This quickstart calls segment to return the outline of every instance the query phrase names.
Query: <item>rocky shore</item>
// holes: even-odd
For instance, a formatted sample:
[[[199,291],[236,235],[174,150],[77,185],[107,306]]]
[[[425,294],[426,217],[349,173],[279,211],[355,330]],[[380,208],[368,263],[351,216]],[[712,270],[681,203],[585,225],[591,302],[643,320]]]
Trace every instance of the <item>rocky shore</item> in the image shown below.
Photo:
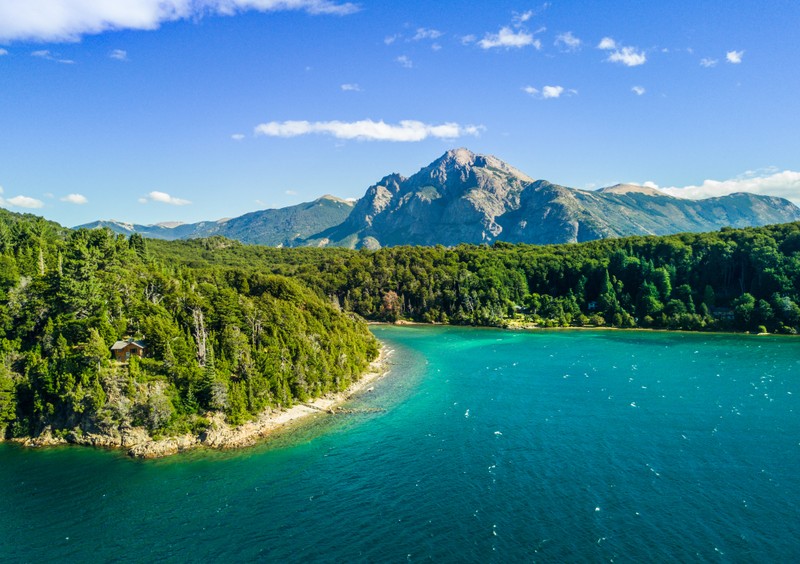
[[[337,407],[355,395],[369,388],[372,383],[389,371],[389,359],[393,351],[383,346],[377,359],[371,363],[364,375],[345,391],[318,398],[310,402],[299,403],[287,409],[268,409],[255,419],[239,426],[232,426],[225,422],[224,414],[218,412],[209,414],[210,425],[207,430],[198,435],[189,434],[155,440],[142,427],[121,427],[113,433],[101,434],[70,432],[64,436],[56,435],[48,428],[35,438],[12,439],[28,447],[37,447],[73,444],[101,447],[126,449],[130,456],[138,458],[159,458],[200,447],[220,449],[230,449],[250,446],[289,424],[312,415],[318,415],[322,412],[334,413]]]

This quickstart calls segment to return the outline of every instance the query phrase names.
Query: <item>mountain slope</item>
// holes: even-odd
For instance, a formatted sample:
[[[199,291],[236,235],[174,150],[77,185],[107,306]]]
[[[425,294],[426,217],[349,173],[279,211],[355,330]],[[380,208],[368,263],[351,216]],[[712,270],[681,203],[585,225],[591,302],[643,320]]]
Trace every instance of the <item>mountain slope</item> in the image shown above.
[[[518,207],[520,196],[525,186],[533,181],[530,177],[492,156],[477,155],[465,149],[457,149],[448,152],[410,178],[394,175],[387,176],[375,185],[370,187],[343,224],[321,234],[319,238],[328,244],[351,246],[401,245],[405,244],[420,245],[438,244],[455,245],[464,242],[480,242],[494,239],[503,230],[495,220],[507,210]]]
[[[652,188],[632,185],[618,185],[593,191],[575,189],[532,178],[494,157],[475,154],[463,148],[450,151],[409,178],[394,174],[371,186],[343,223],[306,240],[304,244],[376,248],[382,246],[481,243],[497,240],[541,244],[566,243],[621,236],[715,230],[725,226],[744,227],[800,220],[800,209],[785,199],[749,194],[739,194],[703,200],[690,200],[673,197]]]
[[[260,210],[231,219],[172,225],[165,224],[149,225],[141,225],[112,221],[98,221],[80,226],[76,228],[101,228],[106,227],[117,233],[128,235],[138,233],[145,237],[170,240],[197,238],[219,235],[249,243],[275,246],[296,244],[296,240],[303,240],[319,232],[341,223],[349,215],[353,208],[353,203],[330,196],[324,196],[316,200],[284,208]]]

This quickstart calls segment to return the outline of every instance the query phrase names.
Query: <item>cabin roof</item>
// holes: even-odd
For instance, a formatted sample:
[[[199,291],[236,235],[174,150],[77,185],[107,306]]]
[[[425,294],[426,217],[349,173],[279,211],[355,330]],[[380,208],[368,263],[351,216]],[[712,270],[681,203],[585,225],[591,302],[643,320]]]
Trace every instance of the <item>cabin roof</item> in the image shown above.
[[[112,345],[111,349],[112,351],[125,349],[128,345],[132,345],[141,349],[145,348],[144,341],[124,340],[118,340]]]

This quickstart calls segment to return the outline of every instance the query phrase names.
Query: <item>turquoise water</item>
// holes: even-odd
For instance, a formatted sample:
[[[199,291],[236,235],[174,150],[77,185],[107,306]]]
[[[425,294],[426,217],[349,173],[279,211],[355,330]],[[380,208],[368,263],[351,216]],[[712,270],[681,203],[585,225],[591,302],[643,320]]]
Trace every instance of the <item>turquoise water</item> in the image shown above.
[[[385,408],[386,412],[322,417],[265,445],[233,453],[199,452],[157,461],[133,461],[118,453],[75,447],[33,450],[0,444],[0,561],[150,561],[154,560],[435,561],[799,561],[800,553],[800,340],[788,338],[625,332],[558,331],[529,333],[433,327],[374,327],[375,334],[395,350],[393,371],[355,404]]]

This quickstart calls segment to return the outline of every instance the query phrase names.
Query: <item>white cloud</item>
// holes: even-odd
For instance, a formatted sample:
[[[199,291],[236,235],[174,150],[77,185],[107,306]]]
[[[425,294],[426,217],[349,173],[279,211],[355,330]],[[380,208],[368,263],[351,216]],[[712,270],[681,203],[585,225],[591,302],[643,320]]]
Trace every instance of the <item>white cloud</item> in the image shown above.
[[[52,53],[48,50],[37,50],[31,52],[31,56],[39,58],[64,64],[74,64],[74,61],[69,59],[62,59]]]
[[[561,86],[544,86],[542,89],[542,97],[546,99],[551,98],[559,98],[564,91],[564,88]]]
[[[74,193],[61,198],[60,199],[61,201],[79,205],[82,205],[88,203],[88,199],[84,196],[80,194]]]
[[[641,95],[645,94],[646,90],[644,87],[640,86],[634,86],[630,89],[638,96],[643,96]]]
[[[192,203],[188,200],[174,197],[164,192],[158,191],[151,191],[146,197],[138,199],[140,203],[155,202],[178,206],[187,205]]]
[[[514,24],[518,26],[526,22],[531,19],[534,15],[534,10],[529,10],[519,14],[515,13],[513,18]]]
[[[461,38],[461,43],[464,45],[468,45],[475,42],[478,38],[473,34],[468,34],[470,35],[466,35]]]
[[[509,27],[502,27],[497,34],[486,34],[483,39],[478,42],[479,46],[484,49],[501,48],[520,48],[531,45],[537,49],[541,49],[541,43],[538,39],[534,39],[534,35],[523,30],[515,31]]]
[[[605,50],[611,50],[616,49],[617,46],[615,40],[609,37],[602,38],[597,47],[598,49]]]
[[[43,207],[44,203],[40,200],[33,198],[21,195],[6,199],[1,196],[4,192],[2,185],[0,188],[0,207],[16,207],[34,209]]]
[[[2,48],[0,48],[0,56],[3,56],[8,55],[8,51],[6,49]]]
[[[286,190],[285,193],[287,195],[294,196],[298,195],[298,192],[294,190]]]
[[[442,36],[443,34],[441,31],[433,29],[422,28],[418,28],[415,35],[411,40],[418,41],[425,39],[436,39]]]
[[[353,91],[358,92],[363,91],[357,83],[348,83],[346,84],[342,84],[340,87],[342,91]]]
[[[252,10],[263,12],[291,10],[304,11],[310,14],[346,15],[357,11],[358,7],[354,3],[331,0],[120,0],[108,1],[86,0],[26,0],[19,2],[0,1],[0,41],[39,41],[43,42],[78,41],[83,36],[124,29],[149,30],[157,29],[162,23],[184,19],[198,19],[207,14],[216,14],[230,16],[240,12]]]
[[[401,55],[396,58],[395,61],[405,68],[409,68],[409,69],[413,67],[413,63],[411,59],[407,56],[405,55]]]
[[[431,49],[434,51],[438,51],[442,49],[442,46],[438,43],[434,43],[431,45]]]
[[[706,68],[710,68],[716,66],[718,62],[718,60],[709,58],[702,58],[700,61],[700,65]]]
[[[626,46],[609,54],[607,61],[612,62],[619,62],[626,66],[631,67],[642,65],[646,62],[646,56],[644,52],[638,51],[633,47]]]
[[[231,135],[231,139],[235,141],[242,141],[245,137],[245,135],[241,133],[235,133]]]
[[[745,51],[737,51],[728,51],[726,54],[726,60],[730,63],[735,64],[739,64],[742,62],[742,58]]]
[[[646,56],[644,52],[632,46],[623,46],[619,44],[611,37],[603,37],[597,46],[597,48],[602,50],[611,51],[605,61],[612,62],[616,62],[630,67],[642,65],[646,62]]]
[[[120,49],[114,49],[109,53],[109,58],[121,61],[127,61],[128,59],[127,55],[127,51]]]
[[[33,198],[25,196],[20,195],[7,199],[5,199],[4,202],[12,206],[16,207],[33,209],[37,209],[43,207],[44,203],[40,200]]]
[[[481,126],[469,125],[463,126],[456,123],[446,123],[435,125],[413,120],[404,120],[396,124],[388,124],[383,121],[361,120],[353,122],[332,121],[320,122],[298,121],[270,122],[258,125],[255,129],[255,134],[273,137],[293,137],[312,134],[330,135],[339,139],[374,141],[417,142],[428,138],[453,139],[465,136],[478,136],[485,128]]]
[[[386,45],[390,45],[394,43],[400,36],[396,34],[395,35],[387,36],[384,38],[384,42]]]
[[[574,51],[580,48],[582,41],[571,33],[573,32],[567,32],[558,35],[554,43],[555,46],[567,51]]]
[[[562,86],[556,86],[546,85],[541,88],[541,90],[532,86],[526,86],[522,88],[523,91],[533,97],[543,99],[556,99],[564,95],[576,95],[578,90],[572,89],[567,90]]]
[[[764,195],[783,197],[800,206],[800,172],[787,170],[780,172],[774,172],[770,174],[764,171],[746,173],[737,178],[721,181],[708,179],[699,185],[659,188],[663,191],[673,196],[691,199],[697,199],[727,195],[738,192],[747,192]]]

